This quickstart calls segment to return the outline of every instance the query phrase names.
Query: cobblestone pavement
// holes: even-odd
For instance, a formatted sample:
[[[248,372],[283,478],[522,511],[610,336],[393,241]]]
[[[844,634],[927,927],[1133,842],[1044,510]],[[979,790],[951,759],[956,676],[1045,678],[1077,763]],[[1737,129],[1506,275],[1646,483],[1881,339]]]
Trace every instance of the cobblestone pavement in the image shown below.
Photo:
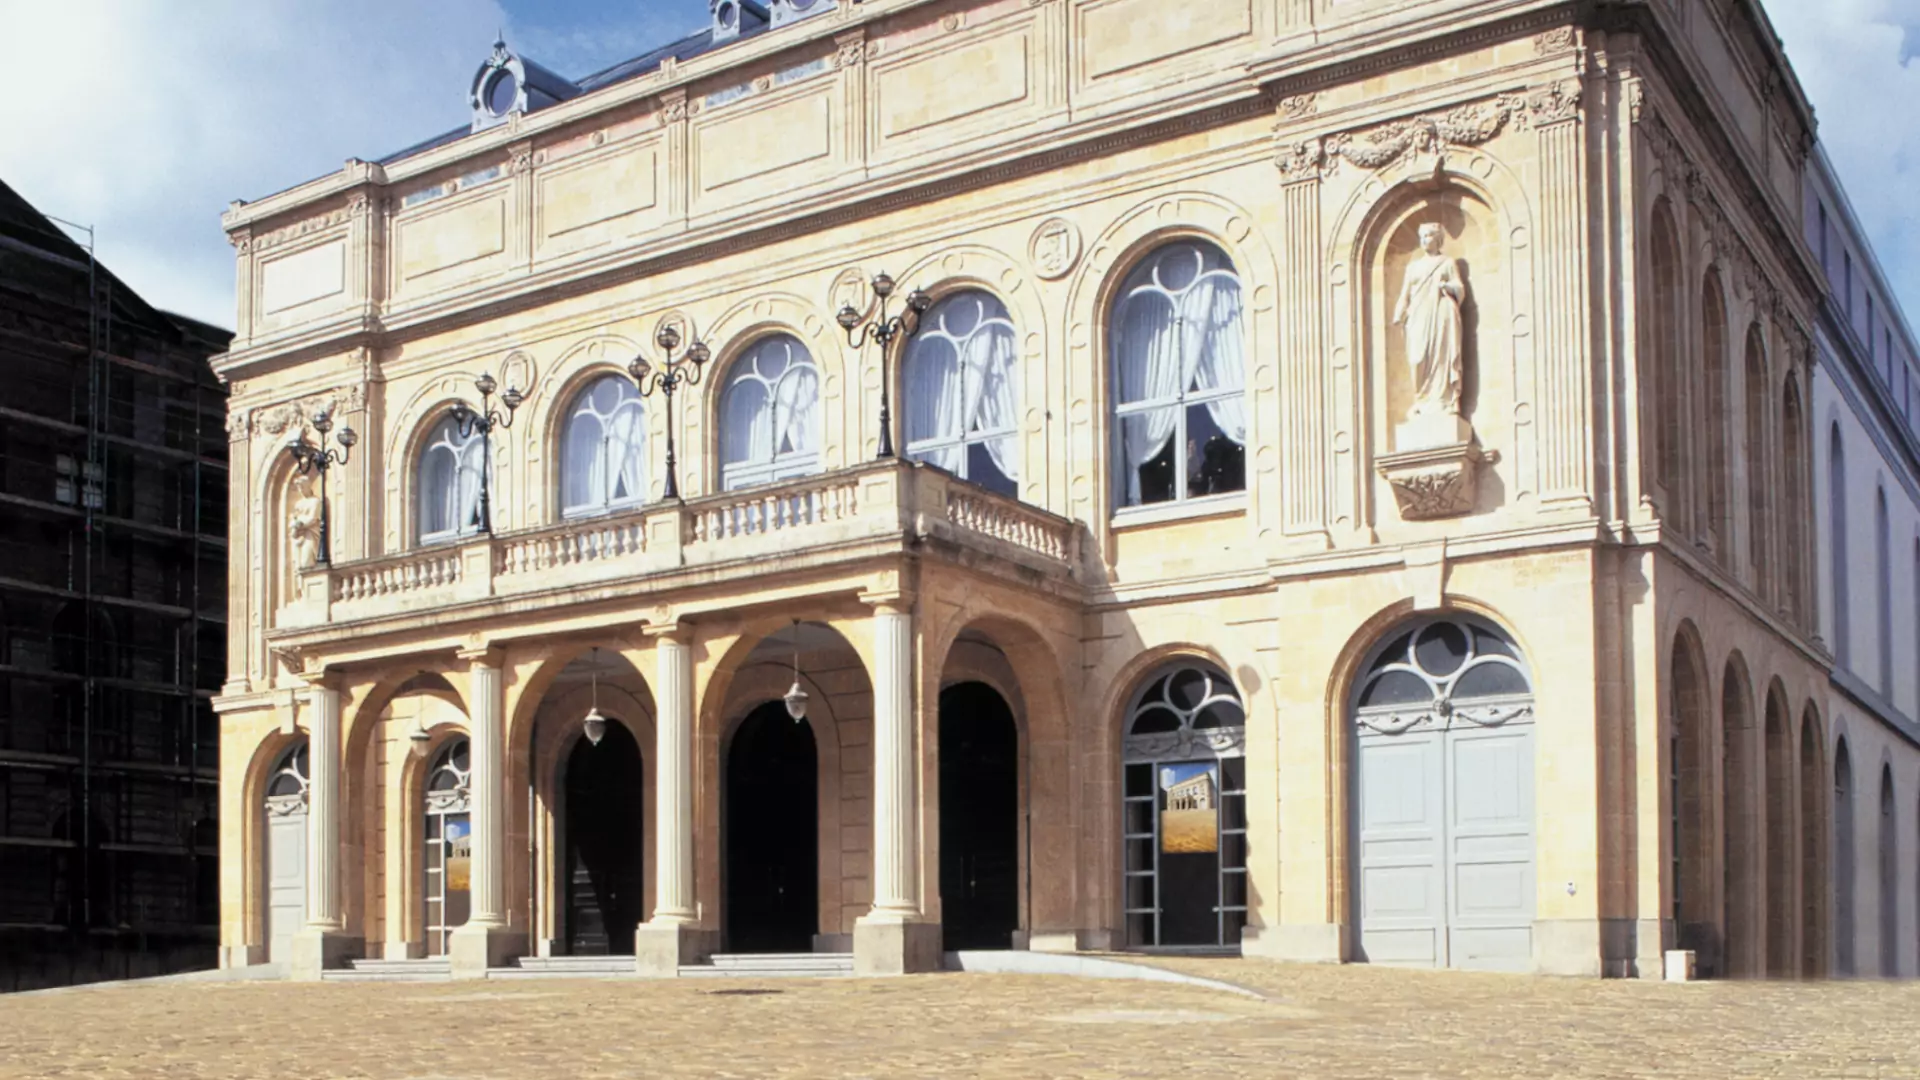
[[[165,983],[110,986],[0,998],[0,1077],[331,1078],[450,1080],[634,1077],[1050,1080],[1054,1078],[1560,1078],[1920,1077],[1920,986],[1878,983],[1670,985],[1281,965],[1251,960],[1164,960],[1156,963],[1257,989],[1259,998],[1186,985],[1010,975],[950,974],[883,980],[534,981],[432,984]]]

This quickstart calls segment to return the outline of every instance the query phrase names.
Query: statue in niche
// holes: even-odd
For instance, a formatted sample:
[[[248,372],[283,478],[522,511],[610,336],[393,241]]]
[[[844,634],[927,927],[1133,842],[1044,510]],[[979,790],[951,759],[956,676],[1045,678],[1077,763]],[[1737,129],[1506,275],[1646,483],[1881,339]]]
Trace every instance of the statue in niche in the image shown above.
[[[1442,254],[1443,231],[1439,225],[1431,222],[1418,228],[1422,253],[1409,260],[1402,290],[1394,315],[1394,324],[1404,328],[1404,341],[1413,394],[1406,427],[1430,434],[1454,432],[1440,437],[1439,442],[1456,442],[1460,420],[1465,348],[1462,311],[1468,292],[1462,262]],[[1419,438],[1423,444],[1434,445],[1434,438]]]
[[[321,509],[321,500],[316,476],[309,474],[296,475],[292,485],[287,528],[293,555],[293,566],[296,572],[311,568],[317,563]]]

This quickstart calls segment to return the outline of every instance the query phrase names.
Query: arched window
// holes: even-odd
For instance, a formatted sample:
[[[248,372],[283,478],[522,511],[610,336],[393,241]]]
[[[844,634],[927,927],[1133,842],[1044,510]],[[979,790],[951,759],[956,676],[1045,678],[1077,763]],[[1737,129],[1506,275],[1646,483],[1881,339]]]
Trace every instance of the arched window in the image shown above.
[[[1833,618],[1833,648],[1836,659],[1843,665],[1848,662],[1850,651],[1850,607],[1847,547],[1847,475],[1844,457],[1844,445],[1839,425],[1836,421],[1831,427],[1829,459],[1829,536],[1831,609]]]
[[[1888,504],[1884,487],[1876,490],[1875,521],[1877,649],[1882,693],[1891,701],[1895,692],[1893,664],[1893,590],[1890,524]]]
[[[1790,378],[1784,385],[1782,399],[1782,461],[1785,473],[1778,532],[1785,563],[1785,595],[1794,620],[1804,625],[1809,619],[1807,597],[1806,523],[1810,520],[1807,486],[1808,466],[1806,450],[1805,421],[1797,386]]]
[[[424,808],[423,921],[428,955],[446,955],[452,932],[467,921],[470,911],[470,879],[472,834],[470,816],[470,767],[468,738],[460,735],[447,741],[433,759],[427,777]]]
[[[793,336],[781,334],[761,339],[739,357],[728,371],[721,410],[722,488],[729,490],[815,473],[820,469],[820,377],[808,349]]]
[[[586,515],[639,505],[645,498],[645,434],[642,402],[632,383],[625,375],[609,375],[595,379],[578,393],[567,413],[562,445],[562,513],[568,516]]]
[[[1205,662],[1181,661],[1152,673],[1131,700],[1125,724],[1123,779],[1124,902],[1128,944],[1135,947],[1235,945],[1246,918],[1245,714],[1239,695],[1223,671]]]
[[[1655,397],[1652,412],[1656,422],[1653,442],[1657,477],[1665,492],[1668,505],[1661,507],[1667,520],[1677,523],[1683,521],[1685,498],[1682,489],[1682,441],[1684,428],[1681,423],[1680,306],[1682,302],[1677,234],[1668,204],[1663,198],[1653,209],[1650,255],[1652,300],[1648,365],[1651,369],[1649,381]]]
[[[1724,291],[1720,274],[1716,269],[1709,269],[1702,284],[1702,325],[1701,332],[1706,406],[1700,418],[1706,443],[1709,523],[1717,542],[1717,550],[1723,564],[1730,568],[1734,565],[1733,555],[1731,473],[1728,462],[1727,429],[1730,402],[1728,389],[1727,320]]]
[[[943,299],[924,315],[907,351],[904,367],[907,457],[938,466],[1001,494],[1017,497],[1019,449],[1016,437],[1018,400],[1016,332],[1001,300],[983,291],[967,291]]]
[[[424,444],[418,463],[417,480],[418,489],[419,541],[426,543],[473,535],[480,530],[480,505],[481,479],[486,460],[485,435],[474,429],[463,437],[458,421],[449,413],[435,425]]]
[[[1248,434],[1241,283],[1229,258],[1219,248],[1201,241],[1179,241],[1154,250],[1129,273],[1114,300],[1109,327],[1114,418],[1115,503],[1120,506],[1135,506],[1243,491],[1245,447]]]
[[[1763,340],[1757,326],[1748,335],[1746,353],[1746,412],[1743,448],[1748,484],[1747,496],[1750,580],[1755,593],[1763,597],[1773,595],[1769,502],[1772,486],[1767,417],[1769,413],[1767,402],[1768,382]]]

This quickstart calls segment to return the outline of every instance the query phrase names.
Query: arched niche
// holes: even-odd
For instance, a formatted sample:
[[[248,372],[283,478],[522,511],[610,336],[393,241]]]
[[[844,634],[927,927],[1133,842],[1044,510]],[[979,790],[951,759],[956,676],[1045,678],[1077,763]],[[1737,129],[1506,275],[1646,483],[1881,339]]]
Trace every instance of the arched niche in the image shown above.
[[[1390,520],[1395,505],[1404,521],[1489,512],[1507,503],[1512,482],[1498,465],[1498,450],[1515,444],[1515,426],[1526,405],[1519,395],[1520,348],[1530,329],[1518,257],[1524,250],[1526,229],[1513,226],[1489,189],[1472,177],[1440,171],[1403,181],[1382,194],[1357,237],[1356,350],[1361,358],[1371,453],[1376,462],[1464,446],[1447,461],[1460,477],[1451,497],[1429,504],[1409,501],[1406,485],[1394,483],[1392,465],[1373,476],[1375,520]],[[1441,367],[1426,378],[1426,401],[1422,404],[1418,349],[1409,350],[1409,324],[1401,320],[1401,305],[1411,289],[1431,288],[1436,254],[1458,282],[1458,374]],[[1437,230],[1437,250],[1428,251],[1423,232]]]

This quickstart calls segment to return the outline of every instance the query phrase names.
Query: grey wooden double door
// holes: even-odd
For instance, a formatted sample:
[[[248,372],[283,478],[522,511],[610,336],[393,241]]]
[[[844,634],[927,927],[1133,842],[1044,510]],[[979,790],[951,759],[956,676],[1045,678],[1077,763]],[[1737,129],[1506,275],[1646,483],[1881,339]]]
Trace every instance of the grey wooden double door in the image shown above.
[[[1386,964],[1495,970],[1529,970],[1533,965],[1533,926],[1536,908],[1534,745],[1534,710],[1517,656],[1483,637],[1491,628],[1455,623],[1446,648],[1428,647],[1419,630],[1395,653],[1397,674],[1354,713],[1357,959]],[[1475,653],[1490,652],[1499,671],[1473,677]],[[1417,676],[1429,685],[1417,689],[1406,676]]]

